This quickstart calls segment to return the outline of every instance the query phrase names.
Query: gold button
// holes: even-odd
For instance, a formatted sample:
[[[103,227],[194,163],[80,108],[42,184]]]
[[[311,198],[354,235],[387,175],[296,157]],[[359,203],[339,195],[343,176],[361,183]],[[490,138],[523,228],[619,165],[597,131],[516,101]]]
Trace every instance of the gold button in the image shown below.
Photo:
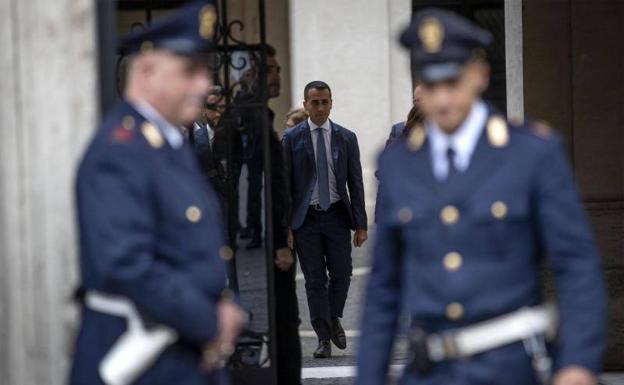
[[[406,223],[410,222],[413,216],[412,210],[411,209],[407,207],[402,207],[398,212],[398,218],[401,223]]]
[[[223,260],[228,261],[232,259],[233,255],[233,250],[228,246],[222,246],[219,250],[219,255]]]
[[[447,270],[453,272],[459,270],[462,265],[462,256],[457,252],[450,252],[445,255],[444,260],[444,265]]]
[[[446,308],[446,314],[449,319],[454,320],[458,320],[462,318],[464,314],[464,308],[462,304],[455,302],[454,303],[450,303]]]
[[[196,206],[191,206],[187,208],[186,212],[186,216],[189,221],[193,223],[197,223],[201,219],[202,213],[201,215],[201,210]]]
[[[443,208],[440,215],[442,222],[447,225],[452,225],[456,223],[459,219],[459,211],[455,206],[449,205]]]
[[[506,217],[508,210],[507,206],[504,202],[500,201],[497,201],[491,205],[491,212],[494,218],[498,219],[502,219]]]
[[[129,115],[126,115],[122,120],[122,127],[128,130],[132,130],[133,129],[135,125],[135,121],[133,117]]]

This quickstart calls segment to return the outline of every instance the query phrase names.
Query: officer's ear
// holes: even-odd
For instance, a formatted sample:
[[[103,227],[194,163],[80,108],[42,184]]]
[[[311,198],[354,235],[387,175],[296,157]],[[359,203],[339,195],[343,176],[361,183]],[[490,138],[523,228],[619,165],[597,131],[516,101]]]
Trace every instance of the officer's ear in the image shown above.
[[[473,58],[467,63],[466,68],[470,74],[467,78],[471,86],[475,93],[479,95],[483,93],[487,89],[489,85],[490,73],[490,67],[488,63],[484,59],[478,58]]]
[[[491,70],[491,68],[487,60],[487,55],[484,49],[477,49],[474,53],[472,60],[471,60],[475,66],[479,77],[478,91],[481,93],[485,92],[489,85]]]
[[[482,81],[481,85],[480,90],[481,93],[485,92],[489,86],[491,72],[491,68],[489,64],[486,60],[481,60],[480,63],[480,69],[482,73]]]

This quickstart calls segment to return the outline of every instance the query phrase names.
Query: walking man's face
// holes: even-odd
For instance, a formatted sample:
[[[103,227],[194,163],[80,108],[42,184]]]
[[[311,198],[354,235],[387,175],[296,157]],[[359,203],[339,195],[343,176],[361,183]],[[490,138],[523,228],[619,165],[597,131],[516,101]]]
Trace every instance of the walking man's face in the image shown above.
[[[455,132],[466,118],[473,104],[481,95],[487,87],[489,80],[489,66],[483,61],[479,60],[468,63],[457,77],[439,82],[422,82],[420,94],[420,106],[428,120],[435,122],[443,131],[449,134]]]
[[[304,101],[304,106],[312,122],[318,125],[322,125],[329,117],[332,106],[332,101],[330,91],[327,89],[320,89],[310,88]]]
[[[225,101],[223,96],[219,95],[210,95],[206,98],[206,102],[207,106],[204,109],[204,116],[207,121],[210,125],[214,127],[218,124],[225,109]]]

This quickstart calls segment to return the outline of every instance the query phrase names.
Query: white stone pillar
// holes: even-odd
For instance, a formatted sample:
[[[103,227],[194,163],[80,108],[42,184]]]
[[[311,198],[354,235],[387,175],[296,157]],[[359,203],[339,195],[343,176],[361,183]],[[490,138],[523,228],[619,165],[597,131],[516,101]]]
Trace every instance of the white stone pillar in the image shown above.
[[[0,5],[0,46],[4,52],[0,56],[0,191],[0,342],[0,383],[15,385],[59,385],[65,383],[75,309],[71,301],[71,293],[76,281],[76,256],[73,203],[73,181],[78,157],[95,124],[97,100],[94,2],[90,0],[1,0]]]
[[[369,222],[372,222],[377,183],[374,174],[378,154],[388,136],[392,123],[404,119],[411,106],[411,80],[409,70],[409,55],[396,44],[398,31],[407,24],[411,15],[411,2],[407,0],[394,0],[390,1],[368,0],[351,1],[347,0],[290,0],[291,70],[293,105],[301,105],[303,100],[303,87],[311,80],[324,80],[332,87],[334,106],[331,117],[334,121],[354,131],[358,137],[364,174]]]
[[[523,65],[523,43],[522,20],[522,0],[505,0],[504,4],[505,24],[505,38],[506,78],[507,100],[507,114],[510,119],[523,120],[524,116],[524,94]]]

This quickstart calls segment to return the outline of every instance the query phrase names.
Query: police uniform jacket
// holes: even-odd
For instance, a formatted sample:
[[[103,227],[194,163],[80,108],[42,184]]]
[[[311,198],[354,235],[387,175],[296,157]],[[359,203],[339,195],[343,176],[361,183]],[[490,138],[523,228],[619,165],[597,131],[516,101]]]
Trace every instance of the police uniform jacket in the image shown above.
[[[136,384],[212,384],[220,374],[205,374],[200,371],[200,347],[214,338],[217,331],[216,307],[225,286],[225,268],[223,259],[229,258],[229,250],[224,245],[218,202],[214,192],[205,182],[189,144],[175,150],[165,139],[159,127],[147,120],[124,100],[110,113],[90,145],[79,168],[77,180],[77,203],[80,231],[80,263],[83,289],[127,298],[134,303],[148,325],[156,323],[173,328],[179,335],[179,341],[167,349]],[[127,327],[125,319],[83,308],[81,325],[70,383],[92,385],[101,384],[97,368],[103,357]]]
[[[463,327],[542,302],[539,270],[544,257],[554,276],[560,321],[558,338],[552,347],[556,366],[579,365],[596,372],[600,369],[605,333],[605,297],[599,257],[559,138],[544,126],[532,124],[517,126],[510,124],[490,110],[467,170],[459,174],[450,185],[436,179],[433,174],[430,142],[423,127],[415,128],[403,142],[389,148],[381,155],[379,163],[380,192],[373,260],[362,324],[357,381],[358,385],[383,384],[397,325],[397,318],[402,309],[412,319],[412,323],[431,333]],[[405,373],[404,384],[535,384],[529,359],[520,342],[463,360],[438,364],[430,374]]]

